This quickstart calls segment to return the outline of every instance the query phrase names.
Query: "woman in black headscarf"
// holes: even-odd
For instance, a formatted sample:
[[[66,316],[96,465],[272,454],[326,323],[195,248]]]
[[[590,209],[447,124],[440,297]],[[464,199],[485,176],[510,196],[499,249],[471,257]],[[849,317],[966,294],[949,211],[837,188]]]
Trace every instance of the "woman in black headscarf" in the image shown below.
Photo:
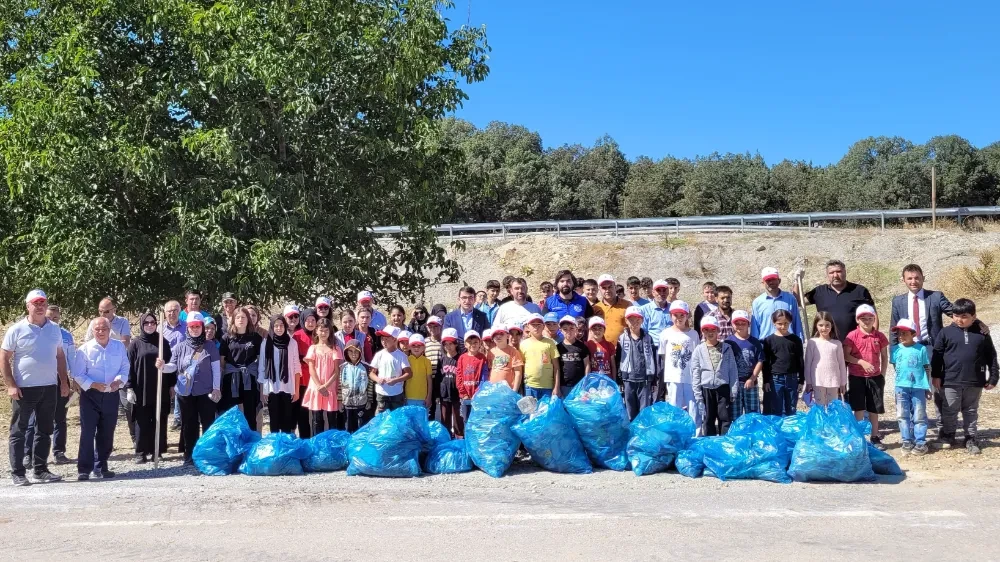
[[[427,331],[426,324],[428,317],[428,312],[426,307],[422,304],[415,307],[412,316],[412,318],[407,328],[411,333],[418,333],[422,335],[426,338],[429,335]]]
[[[163,373],[160,397],[160,423],[159,450],[161,454],[167,449],[167,437],[168,417],[171,410],[170,389],[177,383],[176,366],[172,361],[171,349],[168,342],[164,341],[162,347],[162,359],[160,359],[160,336],[157,330],[158,321],[155,315],[147,311],[139,317],[140,330],[139,337],[132,339],[127,350],[130,367],[128,381],[125,386],[129,400],[133,403],[133,416],[137,426],[135,451],[137,464],[145,464],[154,453],[154,437],[157,400],[158,373],[161,368]]]
[[[264,340],[262,356],[258,360],[258,381],[261,385],[261,401],[268,406],[271,432],[282,432],[294,434],[298,419],[293,403],[299,400],[299,383],[301,368],[297,344],[288,332],[288,326],[283,316],[277,315],[271,319],[268,337]]]

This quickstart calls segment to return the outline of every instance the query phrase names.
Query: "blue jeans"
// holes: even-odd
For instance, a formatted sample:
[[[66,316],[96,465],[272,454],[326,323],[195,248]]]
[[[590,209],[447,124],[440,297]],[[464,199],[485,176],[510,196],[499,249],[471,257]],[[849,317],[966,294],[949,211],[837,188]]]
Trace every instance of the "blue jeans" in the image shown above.
[[[542,389],[530,387],[525,384],[525,396],[529,396],[533,397],[540,402],[543,398],[550,396],[552,393],[552,389]]]
[[[926,408],[927,401],[925,391],[926,390],[900,387],[896,387],[896,401],[897,419],[902,441],[912,443],[916,445],[925,445],[928,426]]]
[[[467,423],[470,416],[473,408],[471,399],[462,399],[460,407],[460,414],[463,421]]]
[[[795,374],[774,374],[771,384],[771,390],[769,394],[770,415],[789,416],[796,414],[796,404],[798,397],[798,376]]]

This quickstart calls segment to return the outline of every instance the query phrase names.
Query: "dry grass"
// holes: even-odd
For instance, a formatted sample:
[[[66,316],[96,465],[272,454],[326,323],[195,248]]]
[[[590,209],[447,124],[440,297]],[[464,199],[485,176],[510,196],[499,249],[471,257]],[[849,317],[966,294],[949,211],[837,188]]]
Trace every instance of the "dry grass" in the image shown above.
[[[1000,247],[996,247],[979,252],[977,265],[971,266],[964,266],[949,275],[949,280],[955,294],[970,296],[986,296],[1000,293]]]

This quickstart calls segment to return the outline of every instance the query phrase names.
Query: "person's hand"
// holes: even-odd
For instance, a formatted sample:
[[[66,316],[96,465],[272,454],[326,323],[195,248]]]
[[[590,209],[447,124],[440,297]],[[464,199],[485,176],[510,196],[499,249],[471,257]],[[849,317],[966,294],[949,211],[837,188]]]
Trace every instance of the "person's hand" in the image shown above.
[[[430,398],[426,398],[428,399],[425,399],[425,407],[429,410],[431,410],[432,405],[432,401]]]
[[[157,358],[155,361],[155,365],[158,370],[162,370],[165,364],[165,363],[161,358]]]
[[[839,389],[839,394],[842,396],[846,396],[847,390],[847,385],[842,385]]]
[[[109,392],[117,392],[122,385],[122,381],[116,380],[111,383],[109,390]]]
[[[263,405],[267,405],[268,395],[267,393],[261,392],[260,394],[260,398],[261,402]]]
[[[805,271],[802,266],[798,266],[793,269],[791,275],[792,279],[803,279]]]
[[[808,384],[806,384],[804,389],[806,393],[814,391],[812,385]]]
[[[209,396],[212,401],[216,403],[220,402],[221,396],[221,392],[216,389],[211,392]]]
[[[60,383],[60,396],[64,398],[68,398],[71,393],[70,387],[68,382],[62,381]]]
[[[993,389],[997,386],[992,384],[988,384],[985,387],[985,391],[986,389],[988,391]]]
[[[169,390],[169,395],[171,400],[174,400],[176,396],[176,394],[175,387],[171,387]]]
[[[929,391],[926,391],[925,394],[925,398],[928,400],[932,399],[933,395],[933,393]]]
[[[318,389],[318,391],[321,395],[325,397],[329,395],[329,391],[326,387],[325,385],[321,385]]]
[[[99,392],[106,392],[107,390],[107,386],[102,383],[99,383],[95,382],[90,385],[90,389],[92,390],[96,390]]]
[[[137,400],[136,394],[135,394],[134,390],[130,388],[130,389],[127,390],[126,399],[129,404],[136,404]]]
[[[858,365],[862,367],[866,373],[871,374],[876,371],[875,367],[870,363],[864,360],[859,360]]]
[[[71,379],[70,378],[69,384],[71,393],[72,392],[80,392],[81,390],[80,386],[79,385],[75,380]]]
[[[7,387],[7,392],[9,397],[13,400],[19,400],[22,398],[22,394],[19,388],[13,385]]]
[[[744,387],[746,389],[751,389],[756,387],[757,382],[756,377],[751,377],[751,378],[746,381],[745,380]]]
[[[299,392],[297,388],[293,391],[292,396],[292,401],[295,402],[299,400]]]
[[[933,379],[933,384],[935,388],[936,388],[939,392],[942,386],[942,379],[938,379],[937,378]]]
[[[765,392],[769,392],[771,391],[771,387],[770,383],[764,383],[763,388]]]
[[[803,386],[802,384],[798,384],[797,387],[796,391],[797,395],[801,395],[803,390]]]

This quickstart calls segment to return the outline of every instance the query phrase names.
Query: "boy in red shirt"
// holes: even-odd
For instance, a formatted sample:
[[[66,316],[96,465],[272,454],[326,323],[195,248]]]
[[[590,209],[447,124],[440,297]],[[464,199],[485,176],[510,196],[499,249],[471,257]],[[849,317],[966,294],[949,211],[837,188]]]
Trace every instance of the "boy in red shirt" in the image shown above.
[[[859,326],[848,334],[844,342],[844,354],[848,369],[848,400],[857,420],[862,420],[867,410],[871,424],[871,443],[880,450],[885,449],[879,434],[878,416],[885,413],[883,398],[886,371],[888,364],[888,337],[875,329],[876,319],[875,309],[869,305],[860,305],[855,312]]]
[[[472,410],[472,400],[482,381],[489,380],[489,364],[485,355],[481,338],[478,332],[474,330],[468,330],[464,337],[465,344],[467,351],[459,357],[456,369],[456,384],[461,404],[461,416],[463,420],[463,425],[468,422],[468,418]]]

